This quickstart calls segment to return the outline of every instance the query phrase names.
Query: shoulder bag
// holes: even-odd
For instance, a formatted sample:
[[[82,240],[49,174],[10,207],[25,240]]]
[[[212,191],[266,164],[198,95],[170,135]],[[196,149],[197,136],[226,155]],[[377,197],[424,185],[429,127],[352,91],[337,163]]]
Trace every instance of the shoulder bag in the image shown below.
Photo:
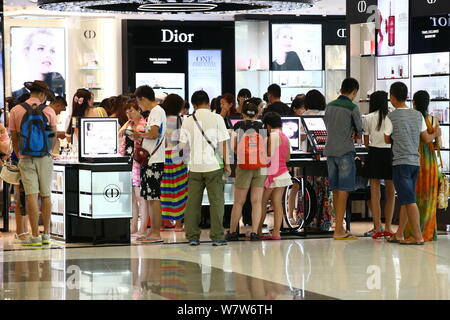
[[[450,181],[448,177],[443,171],[443,163],[440,151],[440,150],[439,146],[437,149],[439,160],[440,158],[440,166],[441,170],[439,177],[439,181],[438,186],[439,184],[438,197],[438,209],[446,210],[448,207],[449,198],[450,194]]]
[[[137,162],[142,166],[147,166],[148,164],[149,159],[157,152],[165,140],[165,137],[162,137],[161,141],[159,143],[152,152],[153,153],[149,153],[146,149],[143,148],[141,143],[137,148],[136,147],[133,153],[133,159]]]
[[[191,116],[193,116],[194,121],[201,132],[203,136],[209,145],[213,149],[216,159],[217,160],[220,167],[222,170],[224,167],[224,163],[221,156],[217,153],[216,149],[213,145],[212,143],[206,135],[204,131],[201,127],[196,117],[195,113]]]
[[[15,165],[8,161],[9,162],[5,162],[0,174],[0,178],[9,184],[15,185],[19,185],[21,177],[19,168]]]

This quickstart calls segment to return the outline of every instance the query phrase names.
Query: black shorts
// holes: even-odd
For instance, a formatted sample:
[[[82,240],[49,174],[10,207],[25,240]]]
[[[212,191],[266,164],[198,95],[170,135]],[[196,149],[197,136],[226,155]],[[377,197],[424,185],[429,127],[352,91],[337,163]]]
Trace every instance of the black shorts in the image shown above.
[[[141,180],[141,196],[146,200],[160,200],[161,194],[161,185],[164,169],[164,163],[155,163],[147,166],[142,166],[140,174]]]
[[[393,159],[392,152],[390,148],[380,148],[370,147],[366,161],[364,165],[363,172],[363,176],[370,179],[388,180],[392,180],[393,174],[393,169],[392,165]]]

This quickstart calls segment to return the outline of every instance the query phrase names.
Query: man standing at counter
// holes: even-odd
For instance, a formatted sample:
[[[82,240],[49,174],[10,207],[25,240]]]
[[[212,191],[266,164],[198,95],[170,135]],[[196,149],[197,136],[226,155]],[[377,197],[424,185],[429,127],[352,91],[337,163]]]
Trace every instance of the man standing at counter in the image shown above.
[[[277,84],[272,84],[268,87],[267,92],[267,96],[269,101],[268,106],[268,107],[264,109],[263,114],[264,115],[269,112],[273,112],[277,113],[281,116],[289,116],[291,112],[291,110],[285,103],[281,102],[281,87]]]
[[[323,153],[327,157],[328,173],[330,190],[333,191],[333,202],[336,218],[336,224],[334,235],[334,240],[356,240],[354,236],[345,232],[343,224],[346,209],[346,205],[349,193],[355,190],[356,180],[356,172],[354,139],[362,136],[362,121],[359,109],[353,102],[356,97],[359,90],[359,85],[358,81],[352,78],[348,78],[343,81],[341,88],[341,96],[327,106],[324,119],[328,133],[327,142]]]
[[[199,245],[201,231],[199,227],[204,189],[207,189],[210,204],[211,226],[210,236],[214,246],[226,245],[223,226],[224,206],[224,170],[230,175],[231,169],[228,161],[229,157],[227,143],[230,137],[223,118],[218,114],[211,112],[209,105],[210,101],[206,91],[197,91],[192,96],[191,102],[195,109],[194,114],[183,122],[180,135],[180,149],[189,144],[190,149],[188,199],[185,214],[186,236],[191,246]]]
[[[43,81],[37,81],[31,82],[27,82],[23,85],[30,91],[30,98],[24,103],[13,108],[10,115],[10,127],[14,152],[19,156],[19,166],[22,182],[25,190],[26,198],[26,206],[29,216],[29,220],[32,232],[32,236],[23,241],[21,245],[32,246],[50,245],[51,192],[51,185],[53,170],[53,161],[51,156],[51,152],[55,141],[54,137],[56,132],[57,118],[54,110],[50,107],[43,105],[48,100],[54,100],[55,96],[49,88],[48,84]],[[39,211],[42,212],[44,227],[44,234],[40,238],[38,225],[39,219]],[[39,194],[41,196],[42,204],[41,210],[39,210],[38,199]]]
[[[134,138],[143,138],[142,147],[149,152],[148,164],[141,167],[141,195],[148,203],[148,207],[150,211],[151,229],[150,234],[137,240],[154,243],[163,242],[161,238],[160,231],[162,221],[160,197],[161,197],[161,185],[164,168],[165,156],[165,134],[167,121],[165,112],[163,108],[156,103],[154,90],[147,85],[136,88],[135,95],[140,108],[144,111],[150,111],[148,119],[145,133],[136,132],[131,136]],[[147,223],[146,219],[141,223]]]

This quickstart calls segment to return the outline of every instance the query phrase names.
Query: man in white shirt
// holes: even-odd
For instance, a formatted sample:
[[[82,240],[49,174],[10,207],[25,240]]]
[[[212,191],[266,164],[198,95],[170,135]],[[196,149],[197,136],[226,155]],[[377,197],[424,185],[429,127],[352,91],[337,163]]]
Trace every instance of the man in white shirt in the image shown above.
[[[225,172],[231,173],[231,169],[228,161],[229,158],[228,153],[227,142],[230,138],[223,119],[221,116],[210,111],[209,103],[210,101],[206,92],[202,91],[198,91],[193,94],[191,102],[195,110],[195,114],[184,121],[181,130],[180,138],[181,148],[189,145],[190,152],[189,171],[189,189],[187,205],[185,215],[186,237],[191,245],[195,246],[199,244],[200,235],[201,231],[199,227],[203,194],[205,187],[206,187],[210,204],[211,226],[210,236],[214,246],[218,246],[225,245],[223,225],[224,205],[224,185],[223,176]]]
[[[161,242],[160,230],[162,221],[160,200],[161,194],[161,185],[164,168],[165,154],[165,149],[164,140],[167,120],[165,111],[159,106],[155,100],[155,94],[152,88],[148,86],[142,86],[136,89],[135,94],[138,103],[142,111],[150,111],[148,119],[145,133],[141,133],[135,132],[132,138],[143,138],[142,147],[149,152],[150,156],[147,165],[141,167],[141,196],[148,201],[148,207],[150,211],[151,229],[150,234],[144,237],[138,238],[138,240],[154,243]],[[147,223],[147,216],[143,216],[142,223]]]

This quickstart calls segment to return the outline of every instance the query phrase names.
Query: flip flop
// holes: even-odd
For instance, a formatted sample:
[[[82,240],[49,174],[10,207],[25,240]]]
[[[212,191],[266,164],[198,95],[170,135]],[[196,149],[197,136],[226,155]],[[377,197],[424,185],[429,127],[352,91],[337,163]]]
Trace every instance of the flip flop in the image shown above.
[[[143,239],[145,240],[140,240],[141,242],[148,243],[161,243],[165,241],[162,239],[148,237],[148,238]]]
[[[386,241],[390,243],[400,243],[400,241],[402,241],[397,239],[395,234],[388,239]]]
[[[424,245],[424,241],[420,242],[418,241],[414,241],[404,240],[402,241],[404,242],[400,241],[400,245],[413,245],[422,246]]]
[[[357,237],[351,234],[346,234],[345,236],[341,237],[333,237],[334,240],[357,240]]]

